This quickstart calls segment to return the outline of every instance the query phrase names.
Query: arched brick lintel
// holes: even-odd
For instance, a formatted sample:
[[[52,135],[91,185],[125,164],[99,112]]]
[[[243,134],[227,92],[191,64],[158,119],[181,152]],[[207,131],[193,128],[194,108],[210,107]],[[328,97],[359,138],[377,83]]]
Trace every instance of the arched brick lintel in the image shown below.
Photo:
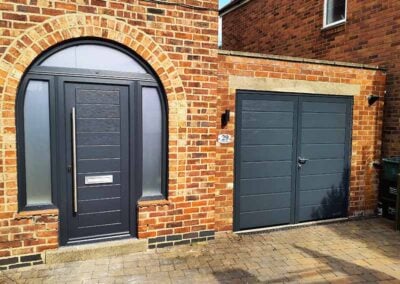
[[[16,172],[15,129],[15,101],[19,83],[28,67],[42,52],[55,45],[68,40],[84,37],[101,38],[116,42],[132,50],[151,66],[160,78],[167,95],[169,114],[169,154],[178,154],[178,145],[182,145],[186,139],[186,113],[187,106],[183,83],[174,65],[166,53],[153,38],[136,27],[114,18],[102,15],[76,14],[69,14],[54,17],[27,30],[12,42],[0,59],[0,155],[2,168],[15,166],[14,170],[3,170],[0,179],[5,185],[5,189],[15,189]],[[176,161],[170,159],[169,165],[174,167]],[[170,171],[170,179],[176,175]],[[7,182],[11,186],[6,186]]]

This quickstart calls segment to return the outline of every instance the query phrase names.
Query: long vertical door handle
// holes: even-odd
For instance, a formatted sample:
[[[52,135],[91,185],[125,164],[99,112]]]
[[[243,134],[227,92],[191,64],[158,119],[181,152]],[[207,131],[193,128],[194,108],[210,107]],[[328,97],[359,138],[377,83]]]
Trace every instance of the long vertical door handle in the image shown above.
[[[74,213],[78,213],[78,203],[77,198],[78,200],[77,193],[77,160],[76,139],[76,111],[74,106],[72,109],[72,145],[73,171],[72,176],[73,174],[72,180],[73,178],[73,209]]]

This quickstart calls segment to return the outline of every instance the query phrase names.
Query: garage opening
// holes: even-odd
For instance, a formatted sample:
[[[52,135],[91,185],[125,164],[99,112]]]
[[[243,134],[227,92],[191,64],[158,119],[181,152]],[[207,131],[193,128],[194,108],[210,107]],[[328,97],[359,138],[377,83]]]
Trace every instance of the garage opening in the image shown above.
[[[350,159],[352,103],[353,97],[240,91],[237,94],[236,113],[235,175],[235,213],[234,230],[240,230],[288,224],[347,216]]]

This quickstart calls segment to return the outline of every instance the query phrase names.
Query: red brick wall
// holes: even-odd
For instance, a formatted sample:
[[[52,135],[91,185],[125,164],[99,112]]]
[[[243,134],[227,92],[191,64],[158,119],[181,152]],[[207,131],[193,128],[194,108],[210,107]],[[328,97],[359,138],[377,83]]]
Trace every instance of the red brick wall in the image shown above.
[[[360,86],[360,91],[358,95],[354,96],[351,165],[349,215],[370,214],[375,210],[377,201],[377,189],[378,175],[377,170],[373,168],[372,162],[380,159],[380,154],[383,108],[383,100],[385,88],[385,75],[380,71],[306,63],[241,56],[228,56],[220,53],[219,58],[218,81],[218,120],[223,112],[227,109],[231,109],[231,120],[227,127],[222,130],[219,120],[217,134],[227,133],[234,137],[235,129],[235,102],[236,90],[229,85],[229,76],[241,76],[249,78],[270,78],[316,82],[322,82],[343,83]],[[217,143],[216,168],[216,181],[215,185],[216,191],[215,226],[218,231],[232,230],[232,223],[234,180],[234,143],[223,145]],[[372,106],[368,106],[367,97],[371,93],[379,95],[381,99]],[[243,82],[247,79],[243,78]]]
[[[400,155],[400,143],[398,138],[400,134],[400,58],[397,54],[400,46],[398,27],[400,23],[400,1],[383,1],[379,0],[359,1],[348,1],[348,11],[346,24],[338,27],[322,30],[324,0],[306,0],[302,1],[280,0],[251,0],[249,3],[223,17],[223,48],[225,49],[322,59],[381,65],[388,69],[386,102],[385,106],[383,155]]]
[[[18,85],[25,71],[35,58],[47,49],[65,40],[82,37],[104,38],[123,44],[134,51],[150,64],[159,76],[167,94],[169,111],[169,158],[168,201],[142,202],[138,208],[138,218],[139,238],[144,238],[178,233],[214,230],[214,179],[217,66],[217,0],[175,1],[189,6],[182,6],[169,3],[155,4],[147,1],[103,0],[62,1],[48,0],[0,0],[0,199],[0,257],[34,253],[58,246],[58,211],[18,213],[17,194],[18,194],[15,125],[15,101]]]

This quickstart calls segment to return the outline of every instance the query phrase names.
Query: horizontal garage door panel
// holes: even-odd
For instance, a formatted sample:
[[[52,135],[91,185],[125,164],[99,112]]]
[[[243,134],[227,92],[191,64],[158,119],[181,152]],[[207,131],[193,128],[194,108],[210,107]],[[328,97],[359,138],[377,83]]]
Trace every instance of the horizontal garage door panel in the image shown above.
[[[302,127],[305,128],[320,128],[324,129],[331,128],[338,128],[342,129],[343,125],[347,124],[346,123],[346,115],[344,114],[328,113],[303,113],[302,116]]]
[[[347,210],[347,206],[346,202],[342,202],[344,203],[338,203],[326,205],[314,206],[302,207],[300,211],[299,216],[298,218],[300,223],[301,222],[319,220],[325,219],[338,218],[342,217],[346,214]]]
[[[282,209],[270,211],[262,211],[246,213],[240,213],[240,220],[239,225],[240,229],[248,229],[255,228],[285,224],[290,220],[291,210],[286,208]]]
[[[325,174],[309,176],[303,176],[299,182],[300,186],[299,185],[300,190],[310,190],[324,188],[339,187],[342,183],[343,173],[337,173],[335,174]]]
[[[334,187],[323,189],[303,191],[301,197],[299,201],[300,206],[309,206],[313,205],[313,206],[331,203],[343,203],[343,200],[345,196],[343,194],[343,188],[339,187]]]
[[[258,147],[250,146],[243,146],[241,150],[241,161],[244,162],[279,161],[285,160],[287,161],[291,161],[292,155],[292,145],[270,145],[266,146],[256,146]]]
[[[312,160],[308,161],[306,165],[301,168],[301,176],[303,177],[309,175],[321,175],[326,174],[343,173],[344,161],[344,159],[322,159],[318,160],[310,159]]]
[[[259,98],[260,99],[248,100],[243,100],[242,103],[242,110],[243,112],[247,111],[262,112],[277,112],[275,111],[283,112],[287,112],[292,113],[293,111],[293,102],[287,100],[283,101],[277,100],[269,100],[267,101],[263,100]]]
[[[292,141],[293,131],[292,127],[287,129],[269,129],[265,130],[255,129],[242,129],[242,145],[269,145],[284,144],[288,144],[288,142]]]
[[[330,159],[339,157],[343,157],[344,159],[345,153],[345,149],[344,144],[306,144],[302,146],[302,155],[310,159]]]
[[[345,143],[346,135],[346,130],[344,129],[303,129],[301,138],[303,143],[324,144],[341,144]]]
[[[241,196],[240,200],[241,208],[241,212],[243,213],[255,211],[272,210],[280,209],[285,208],[290,208],[290,192],[285,193],[265,194],[258,195],[246,196]]]
[[[276,177],[280,177],[291,176],[292,172],[292,161],[286,161],[283,162],[279,161],[272,161],[270,162],[243,162],[241,165],[241,178],[259,178]]]
[[[248,179],[243,179],[240,181],[241,195],[245,196],[246,195],[253,195],[266,193],[267,194],[274,193],[287,192],[291,190],[291,185],[292,181],[291,177],[283,177],[281,178],[270,178]]]
[[[257,113],[253,112],[242,112],[242,128],[245,129],[253,128],[257,129],[272,128],[293,128],[293,114],[285,112],[284,113],[276,112],[261,112]]]
[[[327,102],[310,102],[304,101],[306,102],[303,102],[302,108],[304,112],[319,113],[337,113],[346,114],[347,108],[346,104],[341,103]]]

